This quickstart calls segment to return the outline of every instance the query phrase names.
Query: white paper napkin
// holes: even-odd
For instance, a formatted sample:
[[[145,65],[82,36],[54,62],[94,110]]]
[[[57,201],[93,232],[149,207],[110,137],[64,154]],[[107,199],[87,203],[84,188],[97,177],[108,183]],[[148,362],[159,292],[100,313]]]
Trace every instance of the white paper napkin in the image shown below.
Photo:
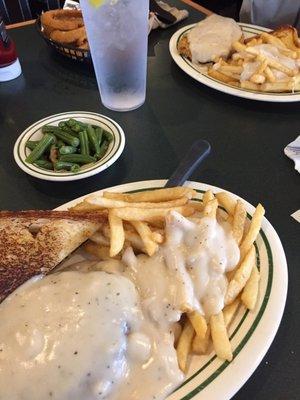
[[[297,211],[292,214],[291,213],[291,217],[293,217],[296,221],[300,223],[300,210]]]
[[[284,152],[288,157],[294,161],[295,165],[295,169],[300,173],[300,137],[299,135],[296,139],[285,147]]]

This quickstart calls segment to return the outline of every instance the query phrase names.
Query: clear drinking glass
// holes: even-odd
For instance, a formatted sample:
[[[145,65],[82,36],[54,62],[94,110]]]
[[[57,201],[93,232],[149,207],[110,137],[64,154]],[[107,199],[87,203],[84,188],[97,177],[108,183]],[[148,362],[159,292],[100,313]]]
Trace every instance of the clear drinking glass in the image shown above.
[[[110,109],[118,111],[128,111],[137,108],[145,102],[146,88],[147,51],[149,0],[145,0],[80,0],[82,10],[97,81],[103,105]]]

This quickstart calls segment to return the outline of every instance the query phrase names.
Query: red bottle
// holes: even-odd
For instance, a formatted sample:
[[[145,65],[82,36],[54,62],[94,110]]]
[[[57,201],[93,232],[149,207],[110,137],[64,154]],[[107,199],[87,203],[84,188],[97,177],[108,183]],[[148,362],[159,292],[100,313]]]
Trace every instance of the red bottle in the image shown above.
[[[10,39],[7,33],[3,19],[0,13],[0,82],[8,81],[14,79],[20,75],[22,71],[21,72],[21,67],[18,59],[14,42]]]

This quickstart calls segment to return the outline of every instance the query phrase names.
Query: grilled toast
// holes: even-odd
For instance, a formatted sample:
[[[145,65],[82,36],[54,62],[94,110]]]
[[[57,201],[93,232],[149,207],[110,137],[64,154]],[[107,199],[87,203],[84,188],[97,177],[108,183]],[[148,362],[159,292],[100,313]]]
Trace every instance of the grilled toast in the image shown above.
[[[28,211],[26,212],[0,212],[0,302],[8,295],[27,280],[36,275],[48,273],[99,229],[101,221],[106,217],[99,213],[83,213],[51,211]]]

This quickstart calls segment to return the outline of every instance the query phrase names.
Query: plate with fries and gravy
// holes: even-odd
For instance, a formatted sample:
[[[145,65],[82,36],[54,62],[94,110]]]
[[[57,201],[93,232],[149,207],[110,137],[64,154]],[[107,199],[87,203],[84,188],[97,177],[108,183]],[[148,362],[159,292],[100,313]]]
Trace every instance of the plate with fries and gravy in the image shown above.
[[[281,102],[295,102],[300,100],[300,42],[296,28],[289,26],[281,26],[273,31],[267,28],[236,22],[232,19],[213,14],[198,23],[183,27],[174,34],[170,40],[169,47],[172,58],[181,69],[197,81],[222,92],[236,96],[260,101]]]
[[[61,400],[71,399],[147,400],[230,399],[249,378],[263,358],[276,334],[285,306],[288,279],[285,255],[277,233],[265,217],[264,207],[260,204],[255,207],[236,195],[213,186],[189,181],[182,187],[164,188],[165,180],[153,180],[126,184],[95,192],[74,200],[52,211],[0,212],[0,280],[1,358],[0,383],[5,398],[43,399],[49,397]]]

